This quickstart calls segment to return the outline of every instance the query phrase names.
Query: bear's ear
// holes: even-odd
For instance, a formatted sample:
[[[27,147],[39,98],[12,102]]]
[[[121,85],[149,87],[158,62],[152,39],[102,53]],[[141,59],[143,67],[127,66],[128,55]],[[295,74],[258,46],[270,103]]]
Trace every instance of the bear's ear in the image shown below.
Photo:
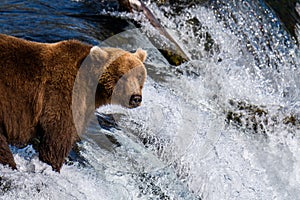
[[[97,46],[93,46],[90,51],[89,57],[90,56],[94,59],[100,61],[104,61],[108,59],[108,53],[104,50]]]
[[[140,48],[138,48],[134,54],[137,58],[143,62],[145,61],[147,56],[147,52],[143,50]]]

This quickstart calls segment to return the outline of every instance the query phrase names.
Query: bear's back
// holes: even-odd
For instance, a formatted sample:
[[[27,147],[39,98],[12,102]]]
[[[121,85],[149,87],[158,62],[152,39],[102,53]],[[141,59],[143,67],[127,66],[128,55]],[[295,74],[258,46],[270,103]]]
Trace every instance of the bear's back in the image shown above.
[[[42,43],[34,42],[2,34],[0,34],[0,70],[19,72],[26,73],[27,78],[32,77],[42,69],[47,68],[52,72],[56,69],[57,66],[74,66],[78,67],[82,61],[90,52],[91,46],[80,42],[76,40],[67,40],[55,43]],[[10,70],[7,68],[11,68]]]
[[[70,40],[53,43],[43,43],[33,42],[11,36],[0,34],[0,120],[0,124],[5,124],[5,127],[0,127],[0,135],[4,130],[9,142],[16,145],[22,144],[26,144],[35,132],[35,127],[47,99],[53,97],[53,91],[57,94],[59,94],[58,98],[65,98],[70,105],[71,93],[74,82],[79,66],[82,61],[89,53],[91,46],[85,44],[75,40]]]

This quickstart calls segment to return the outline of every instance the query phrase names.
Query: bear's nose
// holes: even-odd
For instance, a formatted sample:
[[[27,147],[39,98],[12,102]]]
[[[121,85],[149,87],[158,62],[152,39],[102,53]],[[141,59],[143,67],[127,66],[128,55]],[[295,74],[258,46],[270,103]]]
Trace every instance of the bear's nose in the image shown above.
[[[133,108],[140,106],[142,101],[142,96],[140,95],[132,95],[129,102],[130,107],[134,107]]]

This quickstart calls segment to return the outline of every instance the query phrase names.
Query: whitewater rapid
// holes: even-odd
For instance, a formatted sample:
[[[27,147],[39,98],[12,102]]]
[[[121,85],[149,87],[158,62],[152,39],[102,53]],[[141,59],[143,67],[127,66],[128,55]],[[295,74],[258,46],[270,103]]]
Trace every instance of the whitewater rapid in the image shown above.
[[[49,166],[39,161],[37,153],[30,147],[21,150],[11,147],[19,170],[15,171],[0,165],[0,199],[151,199],[299,199],[300,171],[300,127],[282,123],[281,119],[290,114],[299,117],[300,113],[299,92],[300,84],[299,51],[272,12],[258,2],[246,1],[221,2],[207,7],[196,5],[184,9],[178,14],[167,6],[158,7],[155,3],[148,3],[149,7],[190,56],[192,60],[177,67],[171,66],[149,40],[160,36],[139,13],[132,14],[113,12],[108,14],[134,19],[142,23],[142,27],[116,35],[100,43],[100,46],[112,46],[132,50],[141,47],[147,50],[149,56],[146,62],[148,76],[143,93],[143,105],[137,109],[129,110],[116,106],[99,107],[98,112],[112,114],[119,126],[109,130],[101,129],[96,122],[92,123],[80,144],[81,154],[88,163],[84,165],[77,161],[69,162],[63,166],[60,174],[53,172]],[[265,123],[261,131],[256,132],[243,125],[236,125],[225,122],[229,111],[242,112],[246,118],[249,113],[239,110],[229,102],[233,101],[243,101],[253,105],[262,106],[269,114],[261,117],[261,121],[277,116],[278,123],[269,124]],[[117,142],[104,141],[106,135],[113,137]],[[207,37],[212,38],[213,42],[208,42]],[[162,45],[167,41],[160,38]],[[208,43],[213,46],[207,50]]]

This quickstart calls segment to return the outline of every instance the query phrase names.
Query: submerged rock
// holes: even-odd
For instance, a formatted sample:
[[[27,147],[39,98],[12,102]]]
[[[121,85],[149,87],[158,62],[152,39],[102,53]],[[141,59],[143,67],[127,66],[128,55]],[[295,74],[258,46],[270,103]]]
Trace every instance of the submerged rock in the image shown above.
[[[245,101],[231,100],[229,102],[231,109],[226,111],[226,120],[225,118],[226,123],[235,126],[244,130],[249,131],[252,133],[259,133],[266,134],[269,129],[275,127],[279,125],[284,126],[291,126],[297,129],[300,129],[300,118],[293,113],[286,113],[281,110],[283,110],[282,106],[277,108],[277,113],[269,113],[267,106],[261,106],[255,105]],[[269,128],[267,131],[266,128]]]
[[[2,195],[7,192],[13,189],[12,182],[12,181],[4,177],[1,177],[0,175],[0,195]]]

